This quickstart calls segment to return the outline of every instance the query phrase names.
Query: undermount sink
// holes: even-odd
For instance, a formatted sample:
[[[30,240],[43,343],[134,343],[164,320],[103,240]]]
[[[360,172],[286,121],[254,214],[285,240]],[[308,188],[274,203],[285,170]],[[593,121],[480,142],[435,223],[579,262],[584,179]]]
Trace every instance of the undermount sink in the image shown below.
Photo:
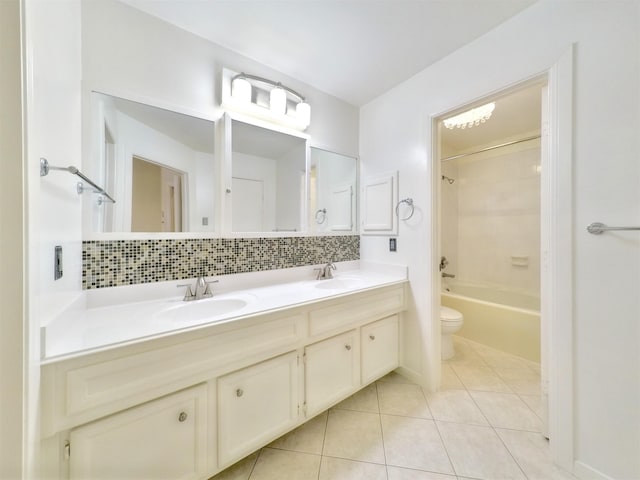
[[[362,285],[362,280],[355,278],[332,278],[334,279],[321,280],[315,284],[315,288],[328,290],[347,289],[356,288]]]
[[[245,307],[249,303],[245,300],[240,298],[212,298],[210,299],[197,300],[180,304],[158,313],[156,317],[162,319],[187,322],[205,320],[232,313]]]

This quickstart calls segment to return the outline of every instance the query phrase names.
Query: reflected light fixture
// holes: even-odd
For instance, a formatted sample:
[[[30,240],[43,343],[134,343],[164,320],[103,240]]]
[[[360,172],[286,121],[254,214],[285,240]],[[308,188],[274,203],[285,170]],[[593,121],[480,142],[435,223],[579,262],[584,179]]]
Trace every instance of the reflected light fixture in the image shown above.
[[[473,127],[485,122],[490,118],[495,108],[495,103],[493,102],[474,108],[462,113],[444,120],[443,122],[446,128],[450,129],[457,128],[464,129]]]
[[[268,117],[272,121],[288,124],[295,122],[300,128],[305,129],[310,123],[310,106],[302,95],[292,89],[277,82],[261,77],[242,72],[233,76],[231,80],[231,97],[237,105],[244,106],[258,116]],[[253,88],[269,93],[269,103],[268,108],[253,102],[258,95],[253,94]],[[292,103],[295,104],[295,109],[286,107]]]

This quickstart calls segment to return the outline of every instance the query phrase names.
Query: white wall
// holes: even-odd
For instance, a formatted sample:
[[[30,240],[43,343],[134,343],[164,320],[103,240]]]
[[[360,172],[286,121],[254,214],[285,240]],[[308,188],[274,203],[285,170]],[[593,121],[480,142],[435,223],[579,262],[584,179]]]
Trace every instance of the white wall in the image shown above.
[[[46,323],[77,297],[81,290],[81,226],[80,221],[82,198],[76,192],[78,177],[62,171],[53,171],[46,177],[39,176],[39,157],[45,157],[55,166],[81,166],[80,13],[80,2],[76,0],[24,0],[25,51],[26,75],[24,79],[26,96],[26,176],[28,187],[28,239],[28,315],[24,338],[27,359],[25,408],[27,413],[25,421],[26,437],[26,478],[41,478],[34,470],[37,456],[39,392],[40,326]],[[54,248],[57,244],[63,247],[64,277],[54,282]]]
[[[364,176],[389,169],[389,159],[394,159],[400,172],[400,198],[411,196],[417,206],[413,221],[400,223],[398,254],[387,253],[385,237],[362,237],[361,258],[408,263],[413,302],[408,313],[404,338],[408,351],[403,361],[409,370],[432,380],[438,376],[438,362],[428,363],[426,353],[438,349],[430,295],[436,281],[437,266],[430,261],[432,215],[431,117],[548,70],[572,44],[576,44],[574,78],[574,150],[573,271],[575,281],[573,333],[575,371],[574,402],[576,472],[583,475],[618,478],[640,478],[640,412],[639,343],[640,335],[640,236],[635,232],[591,236],[583,228],[593,220],[612,224],[640,224],[640,134],[640,66],[639,57],[640,8],[637,2],[611,1],[577,2],[541,1],[472,43],[465,46],[362,108],[360,142]]]

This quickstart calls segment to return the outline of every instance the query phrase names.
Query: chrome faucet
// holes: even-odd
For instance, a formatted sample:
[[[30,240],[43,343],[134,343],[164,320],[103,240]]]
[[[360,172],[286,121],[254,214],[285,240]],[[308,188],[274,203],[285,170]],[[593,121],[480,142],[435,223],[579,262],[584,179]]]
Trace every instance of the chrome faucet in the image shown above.
[[[332,270],[336,270],[336,265],[332,262],[328,262],[324,267],[316,268],[313,270],[318,271],[318,273],[316,277],[317,280],[324,279],[329,279],[333,278]]]
[[[213,292],[211,291],[210,284],[214,283],[218,283],[218,280],[208,281],[203,276],[197,278],[194,290],[190,284],[180,284],[176,287],[186,287],[187,289],[183,300],[188,301],[199,300],[204,298],[208,298],[213,296]]]

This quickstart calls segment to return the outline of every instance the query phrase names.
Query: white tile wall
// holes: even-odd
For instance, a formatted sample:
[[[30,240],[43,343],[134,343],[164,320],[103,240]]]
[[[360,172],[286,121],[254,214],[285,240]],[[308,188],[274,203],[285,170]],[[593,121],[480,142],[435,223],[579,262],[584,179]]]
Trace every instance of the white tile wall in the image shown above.
[[[456,179],[455,183],[451,185],[443,181],[442,190],[442,252],[450,262],[447,272],[455,274],[458,281],[493,285],[539,294],[540,269],[540,176],[537,168],[540,163],[540,148],[538,141],[525,143],[522,148],[501,149],[443,163],[443,173]],[[512,256],[528,256],[528,266],[516,266],[512,264]]]

